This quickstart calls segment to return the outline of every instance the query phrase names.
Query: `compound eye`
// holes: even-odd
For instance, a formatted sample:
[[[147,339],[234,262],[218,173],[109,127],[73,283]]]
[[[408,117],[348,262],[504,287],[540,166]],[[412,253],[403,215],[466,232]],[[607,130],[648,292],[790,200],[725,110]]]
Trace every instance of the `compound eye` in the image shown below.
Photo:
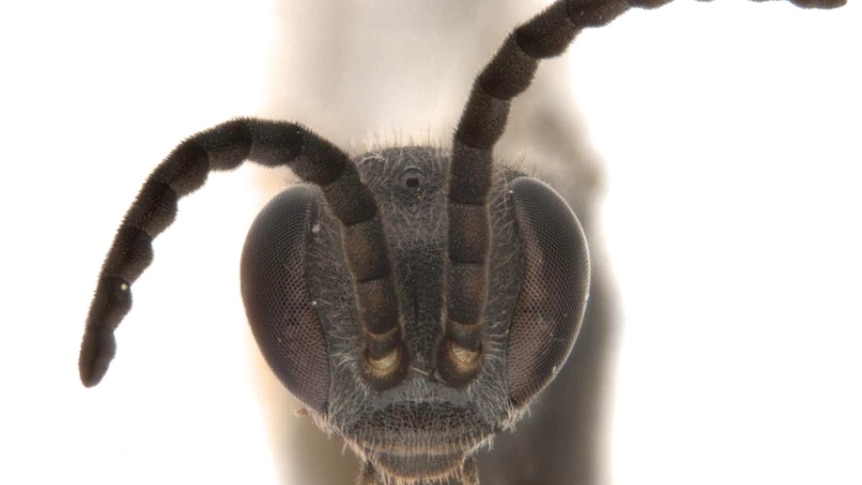
[[[316,221],[316,204],[320,197],[319,189],[306,186],[297,186],[281,193],[270,201],[257,217],[249,231],[244,247],[241,264],[241,286],[247,316],[256,340],[269,366],[291,393],[307,406],[321,412],[325,409],[328,396],[330,379],[325,335],[314,306],[306,281],[306,248],[312,226]]]
[[[524,177],[515,180],[510,184],[518,231],[522,241],[524,254],[524,269],[520,292],[510,325],[507,355],[507,370],[511,401],[516,406],[523,406],[554,377],[569,355],[577,336],[582,321],[589,289],[589,258],[586,240],[579,222],[567,204],[552,188],[537,180]]]

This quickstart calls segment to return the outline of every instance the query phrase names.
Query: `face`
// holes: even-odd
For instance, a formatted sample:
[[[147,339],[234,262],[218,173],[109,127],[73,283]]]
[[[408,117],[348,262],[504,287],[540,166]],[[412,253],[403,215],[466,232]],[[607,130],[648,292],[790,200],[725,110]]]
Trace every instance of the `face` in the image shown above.
[[[485,296],[478,371],[468,384],[448,381],[445,372],[445,308],[447,256],[447,177],[450,160],[444,151],[426,146],[387,149],[357,158],[356,165],[379,205],[387,249],[393,261],[400,327],[403,331],[405,372],[397,381],[380,390],[366,352],[353,279],[344,255],[341,223],[328,211],[320,189],[304,186],[286,190],[265,208],[249,233],[243,257],[243,293],[250,322],[268,363],[292,393],[303,401],[320,426],[343,437],[360,456],[385,475],[405,479],[458,475],[468,457],[497,431],[511,426],[534,395],[548,383],[565,361],[576,338],[586,301],[590,270],[584,236],[572,211],[549,186],[511,170],[499,168],[494,174],[488,205],[491,213],[488,290]]]

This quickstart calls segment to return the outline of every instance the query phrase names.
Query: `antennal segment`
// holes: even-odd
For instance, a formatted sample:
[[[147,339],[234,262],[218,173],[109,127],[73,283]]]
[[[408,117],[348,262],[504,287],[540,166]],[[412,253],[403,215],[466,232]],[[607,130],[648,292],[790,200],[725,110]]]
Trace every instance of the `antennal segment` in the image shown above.
[[[391,278],[391,268],[377,206],[369,189],[361,182],[356,168],[345,153],[329,142],[298,124],[252,119],[237,119],[196,134],[182,143],[152,172],[126,214],[100,272],[97,288],[89,311],[79,362],[80,377],[85,386],[94,386],[102,379],[116,351],[114,331],[131,308],[132,301],[130,286],[153,260],[151,241],[175,220],[178,199],[202,187],[210,170],[232,170],[248,159],[267,166],[288,166],[303,180],[320,186],[327,204],[342,224],[343,247],[355,290],[360,319],[366,334],[366,355],[369,362],[383,362],[370,372],[372,385],[386,388],[406,372],[406,357],[400,335],[398,304]]]
[[[647,8],[657,8],[673,0],[560,0],[515,30],[476,79],[455,133],[449,183],[448,234],[449,267],[445,337],[438,354],[438,367],[444,380],[455,386],[467,385],[478,372],[481,354],[482,313],[487,292],[487,261],[490,227],[486,201],[491,182],[493,162],[492,151],[505,130],[511,100],[529,87],[540,60],[561,55],[578,33],[585,28],[605,25],[633,6]],[[834,8],[845,4],[847,0],[789,0],[797,6],[813,8]]]

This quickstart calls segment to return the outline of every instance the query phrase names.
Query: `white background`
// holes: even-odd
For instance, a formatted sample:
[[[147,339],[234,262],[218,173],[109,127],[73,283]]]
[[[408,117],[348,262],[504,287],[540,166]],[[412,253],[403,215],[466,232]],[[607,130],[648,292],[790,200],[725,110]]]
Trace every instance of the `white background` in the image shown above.
[[[600,31],[585,33],[567,55],[575,73],[575,87],[593,141],[606,160],[605,240],[620,287],[625,318],[611,454],[617,484],[862,483],[862,403],[858,375],[862,369],[862,262],[860,113],[862,76],[858,71],[862,16],[858,3],[838,12],[803,12],[788,6],[725,1],[712,4],[685,2],[653,12],[635,12]],[[77,377],[77,350],[97,272],[117,224],[147,174],[184,136],[231,117],[259,113],[266,98],[265,66],[273,36],[268,1],[229,7],[211,2],[155,2],[141,8],[112,2],[34,2],[0,8],[0,130],[5,163],[0,182],[0,384],[0,483],[276,483],[252,363],[256,350],[249,340],[238,291],[238,256],[247,226],[262,201],[253,192],[250,171],[211,176],[207,188],[181,202],[179,221],[156,241],[156,262],[134,287],[135,307],[118,333],[118,358],[101,386],[85,391]]]

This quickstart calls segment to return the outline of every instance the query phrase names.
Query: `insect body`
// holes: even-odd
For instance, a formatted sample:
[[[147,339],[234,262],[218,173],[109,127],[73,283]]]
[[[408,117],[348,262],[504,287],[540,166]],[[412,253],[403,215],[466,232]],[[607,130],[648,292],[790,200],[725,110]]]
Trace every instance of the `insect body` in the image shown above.
[[[343,436],[364,462],[361,483],[479,483],[473,455],[499,431],[510,427],[565,362],[578,332],[588,293],[589,267],[585,238],[573,213],[548,185],[494,164],[492,150],[505,129],[510,101],[528,87],[540,59],[560,54],[583,27],[604,25],[630,7],[628,1],[558,2],[514,32],[476,80],[449,152],[420,146],[383,150],[351,160],[343,151],[298,124],[251,119],[233,120],[200,133],[178,146],[151,175],[124,219],[103,267],[89,316],[79,364],[84,385],[98,384],[115,352],[113,331],[131,306],[129,287],[152,260],[150,241],[173,221],[178,198],[202,186],[209,171],[232,169],[247,159],[269,166],[287,165],[309,185],[290,189],[272,201],[252,226],[243,256],[242,285],[247,314],[258,343],[271,368],[323,428]],[[655,7],[667,1],[631,2]],[[813,6],[836,6],[824,1]]]

